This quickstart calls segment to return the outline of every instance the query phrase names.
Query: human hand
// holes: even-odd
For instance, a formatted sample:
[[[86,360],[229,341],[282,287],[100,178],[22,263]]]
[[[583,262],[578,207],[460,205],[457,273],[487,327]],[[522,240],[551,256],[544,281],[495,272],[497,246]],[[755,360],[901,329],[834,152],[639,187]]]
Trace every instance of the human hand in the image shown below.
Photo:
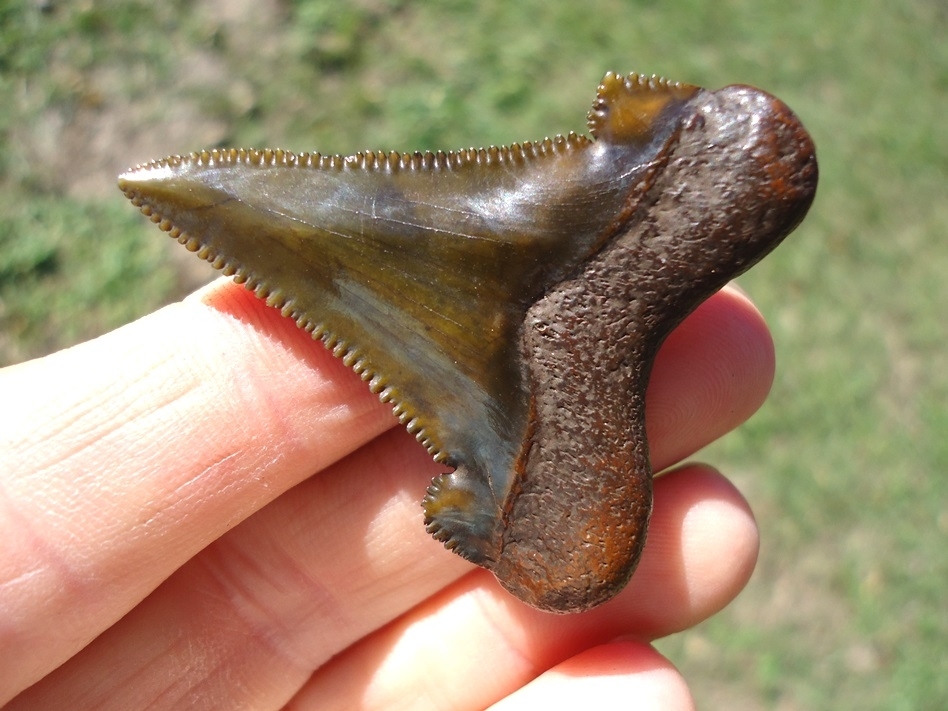
[[[230,281],[218,281],[196,295],[86,344],[0,371],[0,660],[0,703],[15,697],[8,708],[136,708],[451,709],[584,708],[620,698],[639,707],[691,708],[687,687],[675,669],[648,642],[694,625],[726,605],[747,582],[757,557],[757,529],[744,499],[720,474],[703,465],[686,465],[655,480],[655,508],[645,552],[631,583],[615,600],[587,613],[559,617],[530,609],[503,591],[490,574],[449,553],[424,532],[419,501],[430,478],[442,471],[357,376],[279,313]],[[648,424],[655,469],[666,468],[739,424],[763,402],[773,374],[772,344],[762,319],[744,297],[728,288],[710,299],[668,339],[657,360],[648,395]]]

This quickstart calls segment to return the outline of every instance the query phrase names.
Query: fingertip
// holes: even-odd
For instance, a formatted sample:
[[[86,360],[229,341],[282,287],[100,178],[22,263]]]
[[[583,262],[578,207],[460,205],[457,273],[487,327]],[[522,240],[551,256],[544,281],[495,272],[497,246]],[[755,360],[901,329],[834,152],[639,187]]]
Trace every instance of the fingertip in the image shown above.
[[[216,317],[222,316],[232,321],[236,328],[231,329],[233,337],[241,340],[241,351],[250,359],[263,354],[272,362],[277,354],[287,354],[307,367],[307,372],[328,373],[335,379],[360,385],[352,394],[357,394],[367,390],[355,374],[319,343],[315,343],[311,334],[298,326],[292,319],[284,317],[280,310],[267,305],[265,301],[243,286],[228,278],[222,277],[199,289],[185,298],[182,303],[187,308],[210,309]]]
[[[647,396],[648,431],[653,447],[652,458],[657,471],[685,457],[736,427],[750,417],[765,401],[773,381],[775,369],[774,343],[766,323],[752,302],[734,286],[721,290],[705,302],[667,338],[656,359]]]
[[[657,478],[655,482],[655,509],[650,528],[648,545],[630,586],[662,586],[663,596],[643,596],[644,603],[637,612],[652,624],[657,634],[665,634],[694,625],[725,607],[745,586],[753,573],[759,553],[759,532],[755,518],[747,501],[733,484],[718,471],[708,465],[695,464],[682,467]]]
[[[681,532],[684,565],[691,599],[697,606],[721,608],[730,598],[719,603],[714,602],[715,596],[706,594],[716,590],[737,593],[748,581],[755,567],[759,551],[759,528],[749,504],[734,484],[715,469],[706,465],[693,465],[671,473],[663,496],[669,499],[678,498],[683,500],[687,508],[682,517]]]
[[[648,644],[630,640],[617,640],[584,651],[556,665],[510,696],[492,707],[492,711],[505,711],[540,708],[549,709],[616,708],[617,702],[627,704],[637,709],[653,709],[665,711],[672,709],[694,709],[693,701],[684,679],[671,663]]]

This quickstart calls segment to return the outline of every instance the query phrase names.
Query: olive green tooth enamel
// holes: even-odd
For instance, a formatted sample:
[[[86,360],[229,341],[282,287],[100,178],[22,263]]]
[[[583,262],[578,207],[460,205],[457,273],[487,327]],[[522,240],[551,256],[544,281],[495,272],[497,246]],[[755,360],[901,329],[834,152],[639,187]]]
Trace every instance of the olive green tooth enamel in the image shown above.
[[[119,188],[161,229],[292,318],[355,371],[438,461],[455,470],[433,480],[424,502],[427,530],[457,553],[494,571],[507,588],[534,606],[560,612],[594,607],[621,589],[639,558],[651,505],[651,473],[644,427],[644,394],[652,359],[664,336],[708,295],[770,250],[803,216],[817,184],[812,143],[794,116],[773,97],[743,86],[713,92],[653,77],[605,75],[587,120],[592,139],[574,134],[481,149],[407,153],[367,151],[348,157],[276,150],[209,150],[142,164],[119,177]]]
[[[575,134],[509,146],[451,152],[404,154],[367,151],[347,158],[273,150],[211,150],[144,164],[120,177],[121,189],[165,230],[174,230],[180,241],[219,268],[230,271],[274,306],[297,314],[299,325],[320,335],[327,346],[362,366],[428,439],[436,454],[464,461],[464,449],[506,451],[508,459],[517,456],[526,427],[527,399],[517,355],[517,333],[527,307],[602,245],[624,209],[622,196],[649,173],[644,169],[664,147],[672,126],[658,123],[652,144],[621,158],[617,165],[591,165],[588,156],[595,144]],[[508,488],[509,472],[491,472],[497,492]],[[665,85],[645,88],[649,94],[662,92]],[[347,346],[339,350],[336,341],[344,336]],[[625,164],[623,180],[613,176]]]

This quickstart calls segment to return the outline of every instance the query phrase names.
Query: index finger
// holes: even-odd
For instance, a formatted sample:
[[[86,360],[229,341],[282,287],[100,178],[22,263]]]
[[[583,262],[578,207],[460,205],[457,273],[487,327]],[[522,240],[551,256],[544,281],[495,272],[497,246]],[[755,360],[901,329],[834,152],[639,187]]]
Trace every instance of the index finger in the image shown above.
[[[4,406],[0,411],[0,538],[5,544],[0,562],[0,608],[4,611],[0,642],[0,691],[12,692],[43,676],[133,607],[172,572],[210,542],[307,476],[333,463],[397,422],[393,416],[351,371],[296,326],[236,284],[222,279],[199,293],[88,343],[0,372]]]

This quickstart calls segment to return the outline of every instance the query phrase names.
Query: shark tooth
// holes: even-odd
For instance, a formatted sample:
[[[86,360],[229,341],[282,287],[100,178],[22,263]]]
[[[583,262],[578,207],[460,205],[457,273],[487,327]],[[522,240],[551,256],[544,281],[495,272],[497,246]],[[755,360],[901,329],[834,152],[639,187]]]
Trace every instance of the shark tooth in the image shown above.
[[[813,142],[792,112],[778,99],[746,85],[711,91],[654,77],[606,73],[588,118],[589,137],[573,134],[506,146],[443,152],[365,152],[347,157],[276,150],[210,150],[142,164],[119,177],[119,188],[159,227],[290,317],[353,367],[448,471],[433,481],[423,501],[426,529],[451,550],[493,571],[504,587],[534,607],[555,612],[584,611],[613,597],[631,577],[644,544],[651,508],[651,470],[644,420],[645,393],[655,353],[670,330],[714,291],[765,256],[803,219],[816,192],[817,167]]]

